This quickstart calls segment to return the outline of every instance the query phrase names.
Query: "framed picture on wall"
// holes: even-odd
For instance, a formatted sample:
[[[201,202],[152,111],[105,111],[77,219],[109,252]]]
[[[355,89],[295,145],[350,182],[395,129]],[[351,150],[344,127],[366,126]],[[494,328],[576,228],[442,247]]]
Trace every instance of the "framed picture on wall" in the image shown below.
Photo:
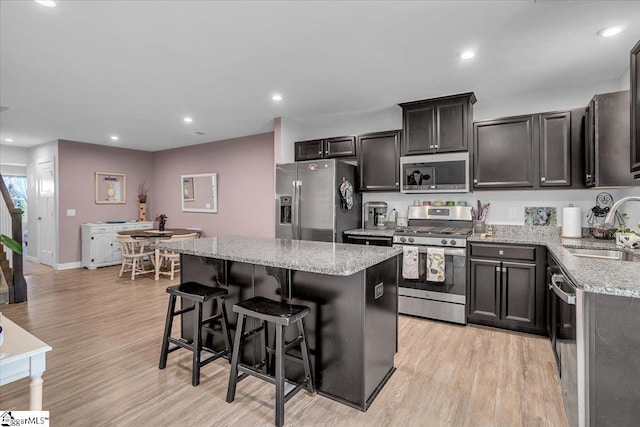
[[[95,172],[95,203],[100,204],[126,203],[126,174],[118,173]]]

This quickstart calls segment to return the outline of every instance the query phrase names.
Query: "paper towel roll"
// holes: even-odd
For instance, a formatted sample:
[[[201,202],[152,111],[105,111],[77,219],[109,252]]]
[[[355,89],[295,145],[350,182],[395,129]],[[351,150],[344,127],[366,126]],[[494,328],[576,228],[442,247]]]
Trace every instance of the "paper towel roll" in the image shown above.
[[[580,207],[563,207],[562,237],[573,238],[580,238],[582,234],[582,215]]]

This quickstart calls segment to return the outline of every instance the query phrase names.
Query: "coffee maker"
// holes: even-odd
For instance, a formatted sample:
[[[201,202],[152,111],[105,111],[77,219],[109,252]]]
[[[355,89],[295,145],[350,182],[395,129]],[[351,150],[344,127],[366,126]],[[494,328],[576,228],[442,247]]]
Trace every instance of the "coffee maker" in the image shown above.
[[[387,219],[387,202],[365,202],[363,206],[363,223],[365,229],[378,229],[385,228]]]

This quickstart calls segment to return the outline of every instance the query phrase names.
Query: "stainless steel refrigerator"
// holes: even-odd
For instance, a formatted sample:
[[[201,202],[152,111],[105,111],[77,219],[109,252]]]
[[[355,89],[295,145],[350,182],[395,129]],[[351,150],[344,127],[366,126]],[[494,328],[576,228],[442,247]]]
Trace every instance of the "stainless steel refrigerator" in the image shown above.
[[[356,192],[356,166],[333,159],[329,159],[276,165],[276,238],[337,242],[343,242],[343,231],[361,227],[361,195]],[[340,187],[347,182],[353,186],[351,207],[347,209],[348,205],[341,194]]]

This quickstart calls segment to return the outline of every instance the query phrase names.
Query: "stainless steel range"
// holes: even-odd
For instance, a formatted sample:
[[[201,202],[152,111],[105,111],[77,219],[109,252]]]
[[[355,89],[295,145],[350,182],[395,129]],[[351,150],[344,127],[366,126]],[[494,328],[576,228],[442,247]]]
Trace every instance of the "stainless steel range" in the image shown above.
[[[400,313],[463,324],[467,324],[466,317],[466,239],[472,232],[472,223],[471,208],[467,206],[410,206],[408,212],[408,227],[397,227],[393,239],[393,246],[403,249],[402,272],[399,283],[399,296],[398,309]]]

